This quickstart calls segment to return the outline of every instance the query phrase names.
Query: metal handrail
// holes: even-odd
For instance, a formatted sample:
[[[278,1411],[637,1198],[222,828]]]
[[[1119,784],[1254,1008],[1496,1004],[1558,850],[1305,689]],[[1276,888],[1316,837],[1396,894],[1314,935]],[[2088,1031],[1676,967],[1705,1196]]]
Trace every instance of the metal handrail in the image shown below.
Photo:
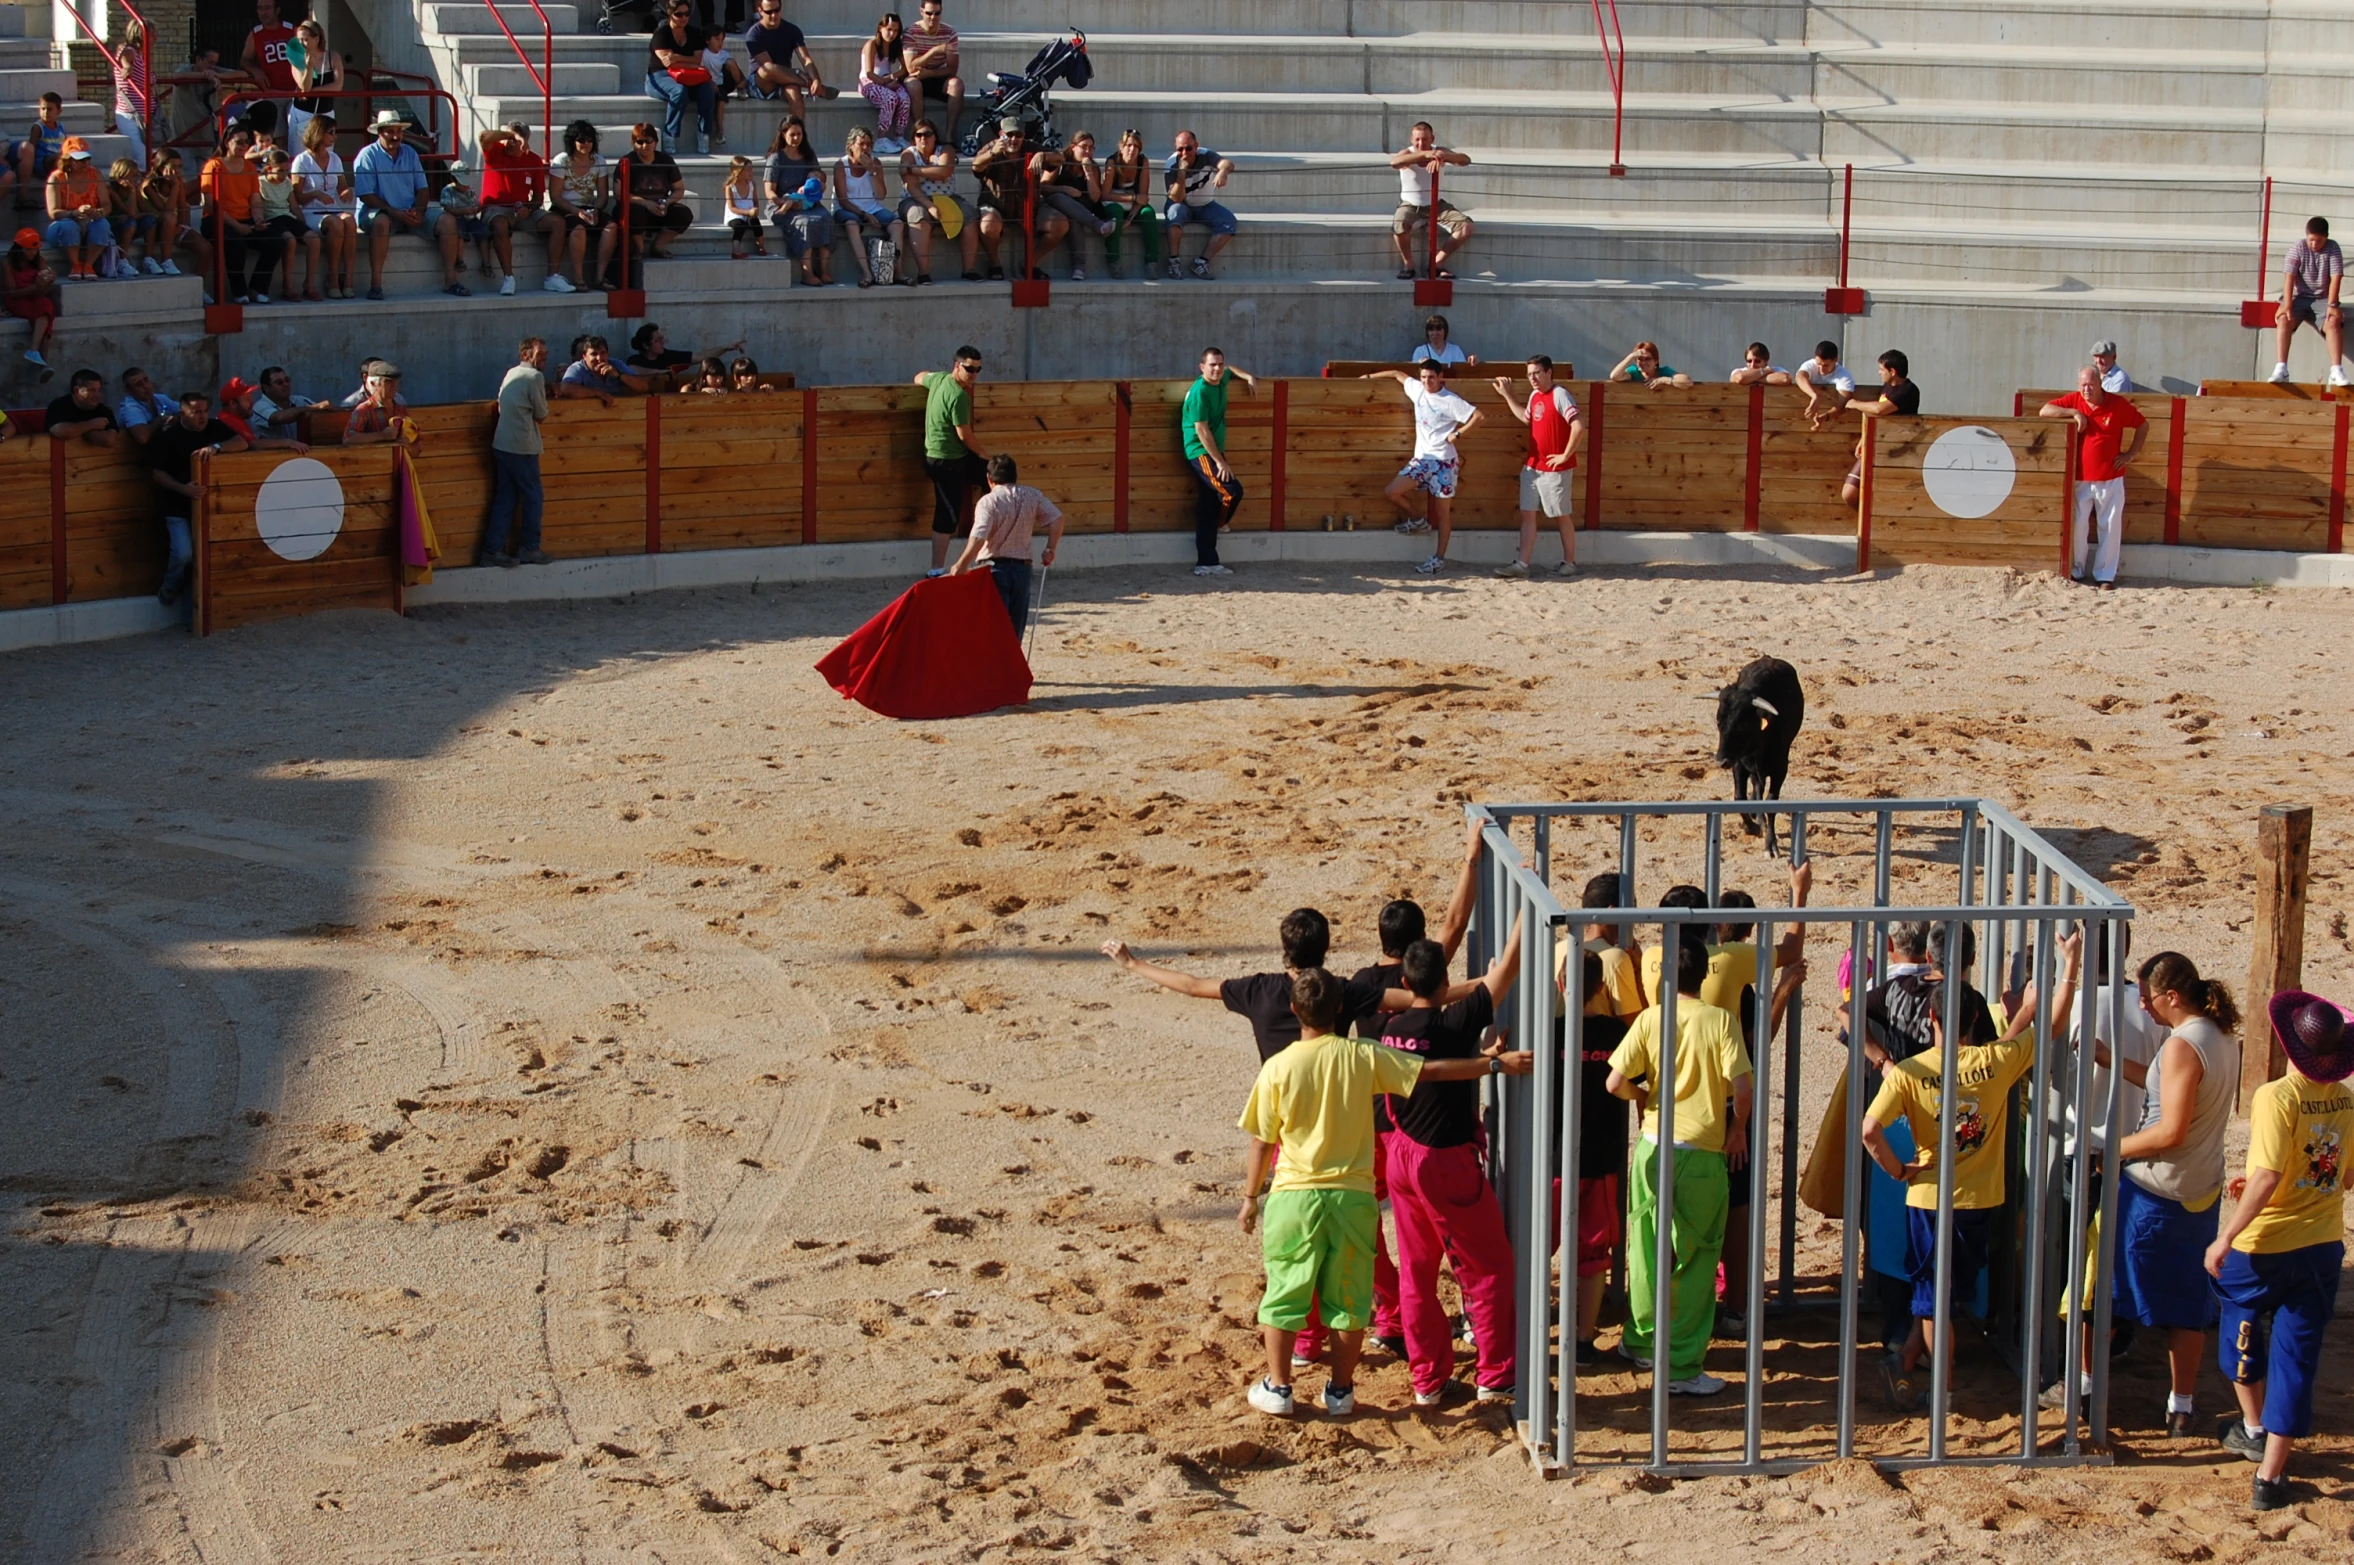
[[[1613,95],[1613,151],[1608,174],[1623,177],[1627,171],[1623,158],[1623,109],[1625,70],[1625,42],[1615,0],[1591,0],[1603,62]]]
[[[553,34],[552,23],[539,0],[527,0],[531,8],[543,25],[543,59],[541,68],[535,69],[518,37],[505,21],[495,0],[489,0],[487,7],[492,18],[508,41],[533,82],[543,94],[543,134],[542,157],[553,161],[552,124],[552,100]]]
[[[154,33],[143,14],[127,0],[114,0],[131,20],[139,25],[142,41],[139,78],[135,88],[139,107],[138,119],[142,144],[151,146],[154,103],[153,76]],[[102,32],[92,27],[75,6],[59,7],[72,17],[76,26],[89,40],[108,64],[112,78],[118,82],[122,74],[122,58],[109,47]]]

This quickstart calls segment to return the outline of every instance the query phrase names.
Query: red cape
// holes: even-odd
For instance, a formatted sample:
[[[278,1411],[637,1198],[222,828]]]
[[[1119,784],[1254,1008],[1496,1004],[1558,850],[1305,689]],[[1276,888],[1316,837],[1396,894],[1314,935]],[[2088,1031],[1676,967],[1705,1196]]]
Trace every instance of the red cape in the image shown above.
[[[919,581],[835,648],[815,667],[839,693],[881,714],[902,719],[929,719],[971,715],[1026,701],[1033,677],[989,572],[977,571]]]

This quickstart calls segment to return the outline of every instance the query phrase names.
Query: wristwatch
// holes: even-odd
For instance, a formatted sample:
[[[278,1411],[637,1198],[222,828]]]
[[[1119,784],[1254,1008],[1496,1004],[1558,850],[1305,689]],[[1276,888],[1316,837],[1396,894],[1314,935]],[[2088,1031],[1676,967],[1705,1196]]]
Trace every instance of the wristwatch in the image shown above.
[[[1488,1073],[1491,1077],[1502,1074],[1503,1070],[1500,1059],[1492,1056],[1488,1060],[1490,1069]]]

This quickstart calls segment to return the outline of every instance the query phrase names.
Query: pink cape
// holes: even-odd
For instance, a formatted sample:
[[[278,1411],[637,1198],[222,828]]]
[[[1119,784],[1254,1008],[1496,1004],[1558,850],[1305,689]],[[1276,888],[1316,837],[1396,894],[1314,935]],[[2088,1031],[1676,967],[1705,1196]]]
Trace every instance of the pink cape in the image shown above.
[[[920,580],[835,648],[815,667],[838,692],[881,714],[901,719],[928,719],[971,715],[1026,701],[1033,677],[988,571],[974,571],[961,575]]]

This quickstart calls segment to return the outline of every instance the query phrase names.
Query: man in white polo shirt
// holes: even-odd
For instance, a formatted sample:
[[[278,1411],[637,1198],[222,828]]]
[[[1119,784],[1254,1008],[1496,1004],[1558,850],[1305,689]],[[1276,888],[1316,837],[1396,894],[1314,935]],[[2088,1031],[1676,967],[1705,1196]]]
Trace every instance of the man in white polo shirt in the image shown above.
[[[2139,448],[2146,420],[2127,398],[2105,391],[2098,369],[2090,364],[2079,370],[2077,392],[2044,403],[2039,416],[2070,418],[2081,436],[2080,462],[2070,534],[2072,579],[2085,580],[2088,520],[2097,527],[2097,543],[2092,550],[2091,577],[2101,590],[2113,590],[2120,555],[2126,467]]]
[[[1435,574],[1444,568],[1451,531],[1451,507],[1461,466],[1455,440],[1475,426],[1482,414],[1472,404],[1447,388],[1443,367],[1427,360],[1419,364],[1413,377],[1400,370],[1375,370],[1360,378],[1388,378],[1399,382],[1414,410],[1416,431],[1413,457],[1385,489],[1385,495],[1405,516],[1399,531],[1421,531],[1423,525],[1411,514],[1408,496],[1418,488],[1428,497],[1428,526],[1436,530],[1435,553],[1416,567],[1422,574]]]

